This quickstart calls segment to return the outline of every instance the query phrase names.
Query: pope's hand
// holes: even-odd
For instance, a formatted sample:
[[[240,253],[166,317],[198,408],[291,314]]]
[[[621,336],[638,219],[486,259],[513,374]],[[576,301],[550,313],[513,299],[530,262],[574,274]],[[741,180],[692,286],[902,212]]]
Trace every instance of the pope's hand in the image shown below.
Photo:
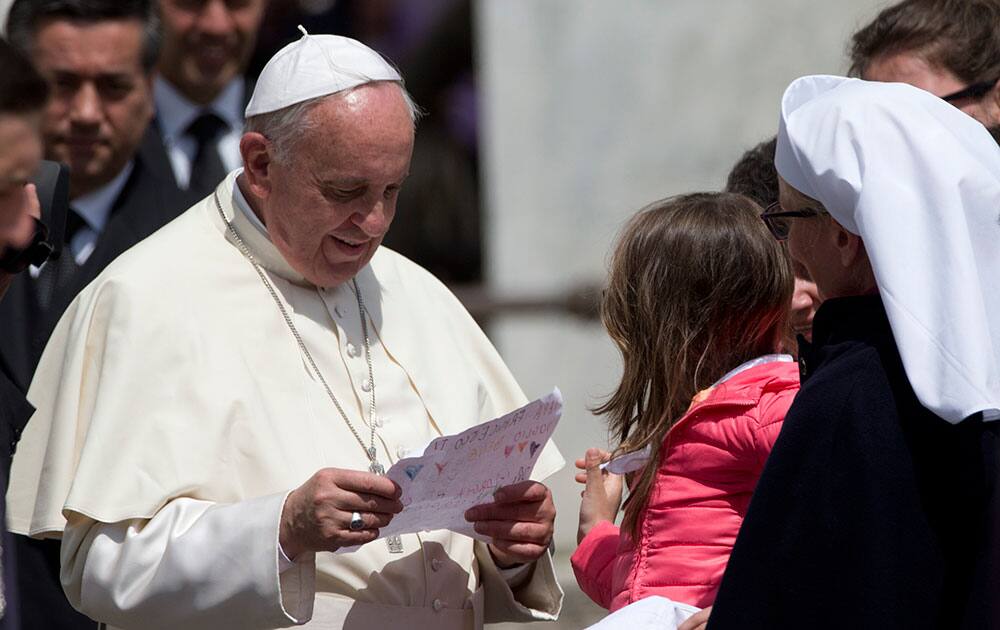
[[[552,538],[556,512],[550,490],[543,484],[531,480],[499,488],[494,494],[492,503],[478,505],[466,511],[465,518],[474,524],[475,532],[491,537],[490,550],[499,567],[506,567],[534,561],[546,552]]]
[[[576,474],[576,480],[581,483],[585,483],[585,488],[581,493],[581,503],[578,530],[578,544],[597,523],[604,521],[614,522],[621,503],[623,488],[623,481],[620,475],[610,473],[600,468],[601,463],[608,459],[608,453],[599,449],[593,448],[587,450],[584,458],[576,461],[576,467],[586,472]]]
[[[341,547],[367,543],[377,538],[379,528],[385,527],[403,507],[399,499],[401,490],[394,482],[383,476],[361,471],[327,468],[317,472],[308,481],[288,495],[281,513],[279,539],[282,549],[290,559],[306,551],[334,551]],[[363,528],[356,530],[349,528],[353,512],[360,513],[364,522]]]

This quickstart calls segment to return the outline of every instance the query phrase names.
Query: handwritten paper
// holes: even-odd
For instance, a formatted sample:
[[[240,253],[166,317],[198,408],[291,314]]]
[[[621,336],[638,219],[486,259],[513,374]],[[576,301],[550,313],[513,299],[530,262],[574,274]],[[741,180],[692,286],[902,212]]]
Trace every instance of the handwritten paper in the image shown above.
[[[386,473],[402,490],[403,511],[395,516],[388,526],[380,530],[380,537],[424,531],[446,529],[483,540],[487,538],[475,532],[463,516],[466,510],[478,504],[491,502],[493,493],[501,487],[527,480],[544,446],[553,434],[562,412],[562,395],[556,387],[553,392],[510,413],[457,434],[439,437],[432,441],[420,455],[399,460]],[[352,551],[355,547],[340,550]]]

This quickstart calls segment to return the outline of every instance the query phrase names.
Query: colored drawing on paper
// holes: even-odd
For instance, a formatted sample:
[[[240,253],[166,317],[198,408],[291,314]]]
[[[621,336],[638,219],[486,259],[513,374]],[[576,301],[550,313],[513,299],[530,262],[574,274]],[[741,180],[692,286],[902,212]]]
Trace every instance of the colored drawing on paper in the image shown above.
[[[430,443],[419,456],[404,458],[394,464],[386,475],[402,487],[404,509],[385,527],[380,530],[380,537],[431,530],[445,529],[484,540],[464,518],[464,513],[473,506],[491,501],[498,488],[529,479],[543,446],[551,437],[561,416],[562,408],[561,393],[556,389],[552,393],[510,413],[457,434],[439,437]],[[420,473],[432,463],[437,471],[435,475]],[[341,548],[339,552],[352,552],[356,548]]]

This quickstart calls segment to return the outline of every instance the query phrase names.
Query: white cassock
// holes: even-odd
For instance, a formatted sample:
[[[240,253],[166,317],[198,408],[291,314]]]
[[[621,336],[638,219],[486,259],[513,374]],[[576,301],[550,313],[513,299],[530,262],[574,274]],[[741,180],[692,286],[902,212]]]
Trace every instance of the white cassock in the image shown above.
[[[290,568],[279,562],[278,523],[285,496],[324,466],[367,470],[369,461],[318,381],[313,378],[273,298],[232,240],[210,196],[109,266],[71,305],[49,342],[28,396],[38,410],[27,427],[15,456],[8,496],[8,525],[14,532],[36,536],[62,536],[62,581],[72,603],[91,617],[121,628],[250,629],[305,625],[309,628],[480,628],[485,621],[555,619],[563,599],[548,554],[519,576],[500,573],[483,543],[444,530],[403,536],[404,554],[390,554],[384,540],[372,541],[353,554],[307,554]],[[384,247],[356,277],[368,312],[377,406],[378,458],[386,466],[438,435],[456,432],[521,406],[527,400],[493,347],[452,294],[426,271]],[[217,190],[224,211],[265,269],[328,383],[363,437],[367,435],[368,373],[358,305],[350,282],[329,291],[311,286],[285,262],[234,191],[236,171]],[[546,445],[532,476],[542,480],[564,464],[552,443]]]

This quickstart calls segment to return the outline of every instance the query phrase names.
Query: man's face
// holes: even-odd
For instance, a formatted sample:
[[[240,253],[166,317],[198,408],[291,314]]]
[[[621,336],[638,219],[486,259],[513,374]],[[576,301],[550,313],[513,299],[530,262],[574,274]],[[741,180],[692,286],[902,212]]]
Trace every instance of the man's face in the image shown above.
[[[862,78],[873,81],[896,82],[908,83],[938,96],[944,96],[966,88],[967,84],[947,70],[930,64],[915,52],[903,52],[876,58],[866,69]],[[1000,87],[996,87],[982,98],[967,98],[951,103],[982,123],[986,128],[1000,124]],[[983,80],[989,80],[997,77],[983,77]]]
[[[42,152],[42,147],[39,135],[39,121],[37,115],[0,114],[0,250],[4,247],[11,238],[28,219],[26,214],[30,202],[24,186],[39,168]]]
[[[67,163],[71,167],[70,193],[73,198],[99,188],[113,179],[134,155],[153,113],[151,80],[142,67],[143,25],[139,20],[111,20],[89,23],[55,19],[42,23],[35,33],[32,50],[34,64],[52,86],[52,97],[43,119],[43,131],[46,153],[49,158]]]
[[[391,224],[400,188],[408,174],[414,139],[413,125],[399,87],[391,83],[375,83],[360,87],[344,95],[325,100],[306,114],[313,126],[293,147],[287,165],[271,160],[267,174],[270,190],[262,201],[260,210],[272,241],[291,266],[316,286],[334,287],[350,280],[371,259]]]
[[[191,101],[204,105],[211,102],[232,79],[244,71],[252,53],[267,0],[160,0],[164,29],[164,43],[159,68],[163,76]]]

